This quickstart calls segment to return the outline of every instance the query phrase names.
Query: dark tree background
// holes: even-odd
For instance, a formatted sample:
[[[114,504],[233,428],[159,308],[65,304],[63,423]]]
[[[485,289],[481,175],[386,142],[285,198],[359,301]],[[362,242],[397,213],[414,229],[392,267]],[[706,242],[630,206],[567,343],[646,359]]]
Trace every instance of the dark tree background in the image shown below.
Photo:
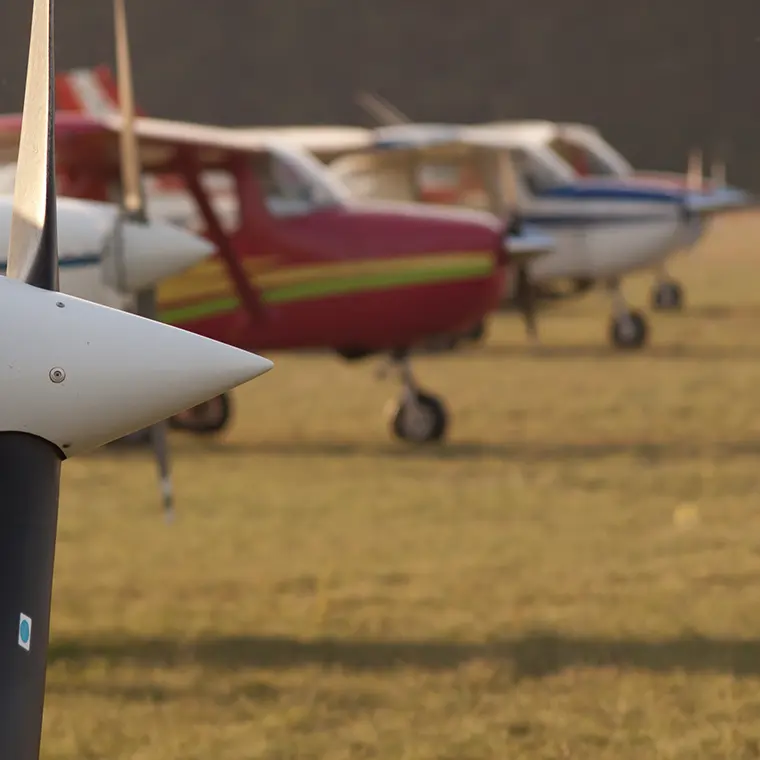
[[[370,123],[352,102],[358,88],[375,89],[415,119],[461,121],[535,117],[592,122],[636,164],[646,168],[683,169],[689,147],[700,144],[708,151],[719,139],[727,144],[730,180],[760,190],[760,91],[760,2],[754,0],[434,0],[128,0],[138,100],[152,115],[222,124]],[[113,61],[110,0],[58,0],[58,64],[61,69]],[[30,11],[30,0],[2,0],[0,27],[0,110],[17,110],[21,103]]]

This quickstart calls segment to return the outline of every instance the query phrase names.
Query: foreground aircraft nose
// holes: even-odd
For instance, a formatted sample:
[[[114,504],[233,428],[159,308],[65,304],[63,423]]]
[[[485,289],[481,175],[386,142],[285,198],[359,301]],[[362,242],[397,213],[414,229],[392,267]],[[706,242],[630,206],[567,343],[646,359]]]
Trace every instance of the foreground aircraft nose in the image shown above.
[[[124,269],[119,289],[130,292],[147,288],[156,284],[163,279],[177,275],[212,255],[216,249],[208,240],[171,224],[155,221],[151,221],[146,224],[126,222],[122,226],[123,243]]]
[[[221,394],[272,369],[272,362],[255,354],[183,330],[74,297],[29,286],[17,280],[0,278],[0,323],[14,325],[14,330],[0,332],[0,387],[15,402],[3,408],[3,430],[30,433],[56,444],[66,456],[83,453]]]

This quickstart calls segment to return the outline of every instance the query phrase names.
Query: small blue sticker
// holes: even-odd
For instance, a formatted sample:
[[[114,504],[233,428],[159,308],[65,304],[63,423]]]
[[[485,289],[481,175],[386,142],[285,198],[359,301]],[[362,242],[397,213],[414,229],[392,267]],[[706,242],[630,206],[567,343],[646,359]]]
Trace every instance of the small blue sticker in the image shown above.
[[[31,618],[22,613],[20,616],[18,638],[18,645],[27,651],[30,651],[31,639],[31,634],[32,622]]]

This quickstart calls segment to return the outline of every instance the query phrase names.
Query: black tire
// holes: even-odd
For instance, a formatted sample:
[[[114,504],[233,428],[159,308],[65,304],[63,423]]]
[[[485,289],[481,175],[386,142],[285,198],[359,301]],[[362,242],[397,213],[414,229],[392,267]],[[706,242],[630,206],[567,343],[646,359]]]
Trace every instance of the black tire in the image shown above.
[[[391,431],[394,437],[407,442],[419,444],[437,442],[445,437],[448,426],[449,414],[443,401],[437,397],[423,392],[417,392],[415,402],[419,416],[411,417],[412,411],[409,407],[408,400],[403,399],[394,405],[391,416]]]
[[[652,290],[651,295],[651,305],[654,310],[661,311],[679,311],[683,309],[684,305],[684,290],[680,283],[673,281],[666,281],[657,284]]]
[[[463,335],[464,339],[469,342],[476,343],[482,342],[485,338],[487,330],[485,321],[484,319],[479,321],[479,322]]]
[[[231,397],[225,393],[181,413],[169,419],[169,426],[173,429],[205,436],[217,434],[227,428],[231,421],[233,411]]]
[[[647,321],[643,313],[636,311],[631,311],[624,320],[617,317],[613,317],[610,324],[610,341],[615,348],[626,350],[632,350],[642,348],[646,343],[649,336],[649,330]]]

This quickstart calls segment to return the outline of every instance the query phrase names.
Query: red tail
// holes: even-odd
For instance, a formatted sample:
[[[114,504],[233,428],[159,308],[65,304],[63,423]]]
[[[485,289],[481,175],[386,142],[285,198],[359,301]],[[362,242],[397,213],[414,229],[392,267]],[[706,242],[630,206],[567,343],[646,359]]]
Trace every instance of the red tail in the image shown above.
[[[76,69],[61,73],[56,76],[56,106],[58,110],[96,116],[119,113],[118,86],[111,70],[106,64],[89,69]],[[156,186],[163,190],[185,188],[179,177],[163,176],[156,179]],[[145,111],[136,105],[136,116],[146,116]]]
[[[56,101],[58,110],[81,113],[96,116],[118,111],[119,106],[117,85],[110,68],[104,65],[89,69],[77,69],[58,74],[56,78]],[[146,116],[145,112],[137,106],[137,116]]]

